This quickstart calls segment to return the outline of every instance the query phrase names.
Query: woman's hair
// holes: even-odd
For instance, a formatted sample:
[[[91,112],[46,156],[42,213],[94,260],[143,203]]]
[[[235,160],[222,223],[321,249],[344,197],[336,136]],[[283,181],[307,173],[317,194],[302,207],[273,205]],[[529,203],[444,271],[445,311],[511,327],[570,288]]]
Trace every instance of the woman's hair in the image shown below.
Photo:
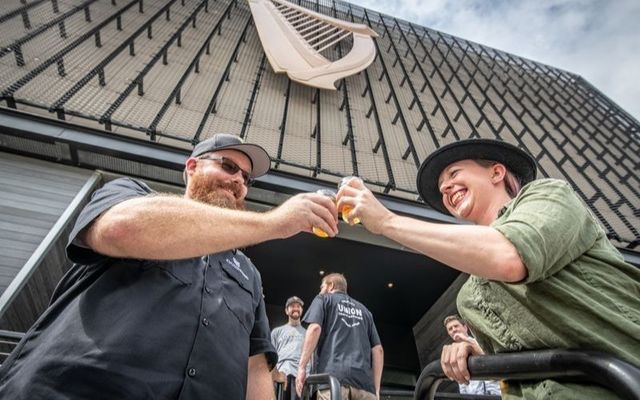
[[[504,181],[507,194],[512,198],[513,198],[518,194],[522,187],[521,179],[517,175],[512,172],[505,166],[506,172]],[[490,160],[478,159],[473,160],[480,165],[488,168],[500,162]]]

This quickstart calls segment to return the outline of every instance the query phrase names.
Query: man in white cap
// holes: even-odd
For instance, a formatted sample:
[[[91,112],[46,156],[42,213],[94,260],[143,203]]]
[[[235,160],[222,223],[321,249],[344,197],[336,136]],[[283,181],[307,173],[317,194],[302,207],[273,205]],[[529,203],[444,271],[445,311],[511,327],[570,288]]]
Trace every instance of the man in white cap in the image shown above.
[[[185,399],[234,400],[274,398],[270,369],[277,360],[270,340],[260,275],[250,260],[237,249],[272,239],[285,238],[318,226],[333,237],[337,231],[337,211],[331,199],[315,193],[297,195],[267,213],[244,211],[244,199],[253,180],[269,171],[270,157],[260,146],[244,143],[237,135],[219,134],[198,144],[185,164],[186,191],[184,196],[154,193],[143,181],[129,178],[115,179],[97,190],[79,216],[69,238],[66,255],[75,263],[59,284],[48,308],[24,337],[0,369],[0,399]]]
[[[278,362],[274,371],[274,377],[277,382],[283,383],[284,389],[284,395],[283,399],[288,400],[299,399],[295,391],[295,379],[296,377],[306,330],[300,323],[303,311],[304,302],[298,296],[292,296],[286,301],[285,308],[285,313],[288,318],[288,323],[273,329],[271,336],[272,343],[276,350],[278,357]]]

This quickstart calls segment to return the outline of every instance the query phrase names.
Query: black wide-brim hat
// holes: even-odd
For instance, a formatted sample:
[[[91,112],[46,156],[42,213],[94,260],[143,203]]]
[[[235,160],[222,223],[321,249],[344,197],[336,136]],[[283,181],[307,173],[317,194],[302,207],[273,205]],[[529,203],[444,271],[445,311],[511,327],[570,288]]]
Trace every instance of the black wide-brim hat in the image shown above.
[[[421,165],[417,177],[417,189],[422,199],[431,207],[445,214],[450,214],[442,202],[442,195],[439,189],[438,180],[443,170],[452,163],[463,160],[470,159],[495,161],[505,165],[507,169],[518,177],[522,186],[534,180],[536,175],[536,163],[534,158],[527,152],[513,145],[502,141],[491,139],[468,139],[455,142],[442,147],[430,154]]]

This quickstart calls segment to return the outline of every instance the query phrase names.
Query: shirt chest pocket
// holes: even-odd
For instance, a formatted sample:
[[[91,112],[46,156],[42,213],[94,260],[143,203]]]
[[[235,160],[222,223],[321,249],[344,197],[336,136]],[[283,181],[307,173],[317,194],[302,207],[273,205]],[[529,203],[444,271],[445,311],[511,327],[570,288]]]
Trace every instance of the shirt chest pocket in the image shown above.
[[[189,286],[197,279],[200,272],[204,267],[203,261],[199,258],[191,258],[193,259],[173,260],[162,261],[144,260],[140,261],[142,270],[158,279],[159,281],[172,282],[179,286]]]
[[[253,277],[247,269],[239,265],[232,265],[228,262],[222,260],[220,264],[223,272],[222,287],[223,300],[226,306],[246,330],[248,334],[251,332],[255,320],[254,303]]]

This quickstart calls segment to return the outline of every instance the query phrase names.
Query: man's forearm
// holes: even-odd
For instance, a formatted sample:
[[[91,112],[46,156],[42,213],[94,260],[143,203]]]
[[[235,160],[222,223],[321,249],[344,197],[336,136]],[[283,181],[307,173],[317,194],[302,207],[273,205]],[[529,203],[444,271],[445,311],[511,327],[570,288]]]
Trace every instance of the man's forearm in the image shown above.
[[[264,354],[257,354],[257,355],[249,357],[248,370],[247,390],[246,399],[249,400],[275,400],[275,393],[268,364]]]
[[[372,368],[375,388],[376,392],[375,395],[379,396],[381,384],[381,380],[384,362],[384,354],[383,349],[381,345],[378,345],[372,348]]]
[[[306,369],[306,368],[317,345],[321,331],[321,328],[319,324],[310,324],[306,332],[301,355],[300,360],[299,369]]]
[[[128,200],[113,207],[96,219],[84,236],[85,243],[99,253],[115,257],[150,259],[184,259],[246,246],[274,238],[276,234],[266,215],[245,211],[231,210],[212,206],[177,196],[159,195]]]
[[[435,224],[401,216],[393,215],[384,226],[382,233],[391,239],[463,272],[499,281],[514,282],[522,280],[526,277],[526,270],[515,247],[498,230],[487,226],[471,225]]]

